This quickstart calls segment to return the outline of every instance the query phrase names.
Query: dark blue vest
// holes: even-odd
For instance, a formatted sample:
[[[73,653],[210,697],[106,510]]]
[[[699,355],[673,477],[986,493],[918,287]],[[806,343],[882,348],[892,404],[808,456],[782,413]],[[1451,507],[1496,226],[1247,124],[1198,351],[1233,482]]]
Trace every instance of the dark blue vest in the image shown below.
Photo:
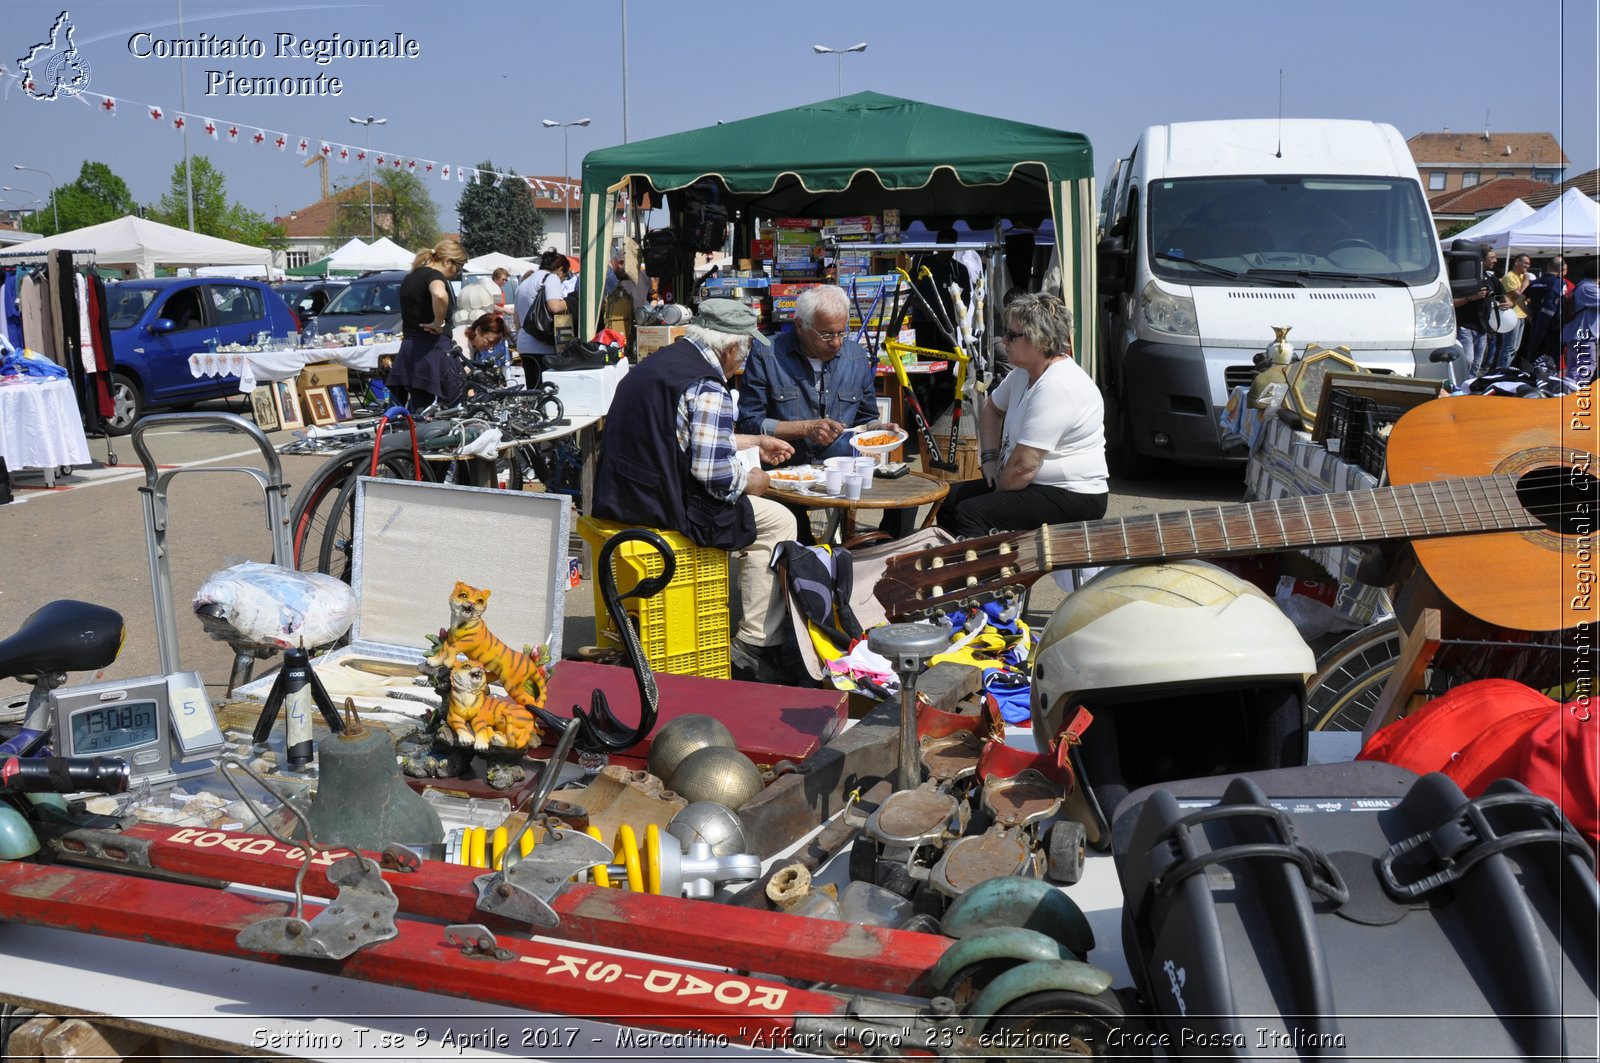
[[[618,386],[607,418],[595,476],[592,513],[603,520],[678,531],[698,545],[736,551],[750,545],[756,537],[753,509],[745,496],[732,503],[711,495],[691,473],[689,454],[677,444],[676,407],[683,393],[697,381],[711,379],[723,384],[719,373],[689,340],[680,340],[655,353],[631,369]]]

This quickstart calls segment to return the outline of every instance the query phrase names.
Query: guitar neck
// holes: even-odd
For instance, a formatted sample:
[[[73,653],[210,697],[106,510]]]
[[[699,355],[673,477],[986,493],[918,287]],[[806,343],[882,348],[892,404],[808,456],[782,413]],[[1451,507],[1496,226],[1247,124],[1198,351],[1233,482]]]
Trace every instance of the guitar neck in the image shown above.
[[[1530,515],[1517,498],[1512,477],[1487,477],[1395,486],[1353,493],[1313,495],[1051,527],[1043,540],[1036,540],[1041,573],[1059,568],[1195,557],[1221,557],[1287,549],[1541,527],[1541,521]]]
[[[1226,557],[1286,549],[1539,528],[1544,524],[1519,501],[1513,477],[1497,475],[1395,486],[1346,494],[1314,495],[1041,528],[1036,531],[971,540],[891,559],[875,592],[893,617],[954,607],[990,598],[1008,585],[1023,585],[1057,569],[1188,558]]]

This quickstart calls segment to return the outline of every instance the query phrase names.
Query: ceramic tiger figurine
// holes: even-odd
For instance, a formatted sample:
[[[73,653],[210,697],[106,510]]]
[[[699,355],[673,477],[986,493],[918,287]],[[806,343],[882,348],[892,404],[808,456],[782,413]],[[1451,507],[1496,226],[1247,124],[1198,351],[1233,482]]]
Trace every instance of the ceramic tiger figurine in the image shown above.
[[[457,745],[483,751],[493,748],[512,750],[526,749],[539,743],[542,733],[531,713],[511,700],[488,692],[488,676],[483,667],[471,661],[459,661],[451,670],[445,729],[454,736]]]
[[[443,634],[435,651],[424,660],[430,668],[453,666],[457,653],[481,665],[490,676],[503,686],[511,700],[524,707],[542,707],[545,701],[547,674],[543,648],[539,653],[516,651],[491,633],[482,618],[491,592],[458,581],[450,598],[451,625]]]

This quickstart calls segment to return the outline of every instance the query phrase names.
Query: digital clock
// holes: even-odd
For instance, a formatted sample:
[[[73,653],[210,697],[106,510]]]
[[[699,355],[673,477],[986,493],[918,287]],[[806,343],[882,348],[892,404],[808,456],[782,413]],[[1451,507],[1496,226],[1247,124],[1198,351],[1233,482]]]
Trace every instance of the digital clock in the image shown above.
[[[224,742],[200,677],[194,671],[57,689],[51,693],[53,750],[57,755],[69,757],[114,756],[127,760],[132,781],[161,786],[212,771]]]

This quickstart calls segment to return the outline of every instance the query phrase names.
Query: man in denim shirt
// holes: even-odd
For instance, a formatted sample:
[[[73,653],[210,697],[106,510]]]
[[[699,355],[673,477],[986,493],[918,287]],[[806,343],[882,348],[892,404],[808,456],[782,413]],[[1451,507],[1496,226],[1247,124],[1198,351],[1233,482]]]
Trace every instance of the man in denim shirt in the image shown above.
[[[786,465],[813,465],[828,457],[854,455],[846,430],[878,421],[871,362],[862,347],[848,337],[850,300],[842,288],[830,284],[807,289],[797,298],[795,329],[776,337],[770,349],[755,349],[746,365],[740,392],[737,430],[743,433],[775,436],[794,445],[794,455]]]

